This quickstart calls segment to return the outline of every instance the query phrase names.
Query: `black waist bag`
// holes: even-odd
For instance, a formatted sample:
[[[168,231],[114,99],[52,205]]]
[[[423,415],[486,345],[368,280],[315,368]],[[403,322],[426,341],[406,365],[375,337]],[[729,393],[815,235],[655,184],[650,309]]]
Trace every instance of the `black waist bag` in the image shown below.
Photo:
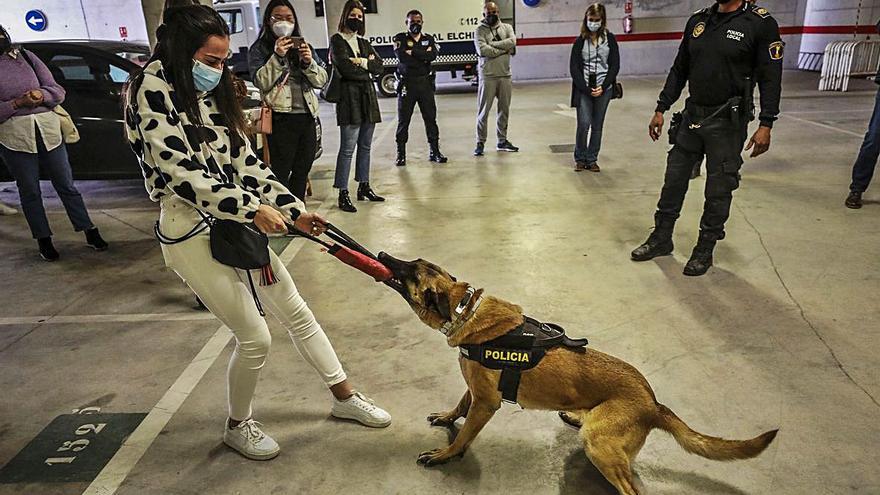
[[[205,228],[210,228],[210,244],[212,256],[218,262],[231,267],[246,270],[249,284],[257,308],[261,315],[266,316],[257,295],[250,270],[261,270],[260,286],[268,286],[277,283],[271,264],[268,240],[268,236],[257,229],[253,223],[244,224],[233,220],[223,220],[208,216],[199,212],[203,219],[190,232],[179,238],[175,239],[169,238],[160,233],[158,220],[155,225],[155,233],[160,243],[168,245],[175,244],[185,241],[203,232]]]

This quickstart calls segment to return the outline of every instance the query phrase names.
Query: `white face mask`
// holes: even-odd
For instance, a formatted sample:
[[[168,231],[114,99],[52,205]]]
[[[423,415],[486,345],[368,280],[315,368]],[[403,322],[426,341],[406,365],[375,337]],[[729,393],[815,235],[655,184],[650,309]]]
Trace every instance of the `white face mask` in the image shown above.
[[[286,37],[290,36],[293,32],[295,27],[294,23],[286,21],[278,21],[272,24],[272,30],[275,35],[279,37]]]
[[[601,27],[602,22],[596,22],[588,21],[587,24],[588,29],[592,32],[598,32]]]

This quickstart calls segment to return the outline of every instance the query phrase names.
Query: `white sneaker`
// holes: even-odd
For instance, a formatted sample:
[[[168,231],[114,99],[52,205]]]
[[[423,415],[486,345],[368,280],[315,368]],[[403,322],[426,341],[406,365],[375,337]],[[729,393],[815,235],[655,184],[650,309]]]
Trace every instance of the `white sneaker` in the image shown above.
[[[331,412],[332,416],[337,418],[354,420],[368,427],[381,428],[388,427],[391,423],[391,417],[389,413],[382,409],[374,405],[374,402],[359,392],[355,392],[352,396],[345,400],[340,401],[334,398]]]
[[[0,202],[0,216],[9,216],[18,214],[18,210],[9,206],[4,203]]]
[[[268,460],[277,456],[280,452],[280,448],[276,441],[264,433],[260,428],[261,424],[253,419],[248,419],[231,429],[226,424],[224,427],[224,443],[245,457],[254,460]]]

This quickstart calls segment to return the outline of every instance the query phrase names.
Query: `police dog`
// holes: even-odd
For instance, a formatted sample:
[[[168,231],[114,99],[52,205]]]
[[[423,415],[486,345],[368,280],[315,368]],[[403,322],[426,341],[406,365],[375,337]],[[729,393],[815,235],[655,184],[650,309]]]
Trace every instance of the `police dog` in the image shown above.
[[[775,438],[778,430],[769,431],[750,440],[728,440],[710,436],[694,431],[671,410],[658,402],[649,384],[639,371],[624,361],[592,349],[556,347],[550,350],[536,367],[522,373],[517,402],[524,408],[557,411],[572,425],[579,426],[587,457],[622,495],[636,495],[640,492],[633,483],[631,464],[653,428],[669,432],[686,452],[721,461],[753,458],[763,452]],[[401,294],[423,323],[434,329],[448,329],[469,289],[469,284],[458,281],[442,268],[421,259],[407,263],[380,252],[379,259],[394,275],[387,283]],[[459,364],[468,388],[456,407],[449,411],[430,414],[427,419],[432,425],[449,426],[462,417],[467,419],[451,445],[421,453],[417,461],[426,466],[441,464],[462,455],[503,402],[498,387],[500,371],[485,368],[477,362],[460,356]],[[482,297],[483,289],[478,289],[462,313],[466,316],[479,299],[480,305],[465,322],[447,334],[448,345],[481,344],[505,334],[522,323],[525,318],[521,307],[491,296]]]

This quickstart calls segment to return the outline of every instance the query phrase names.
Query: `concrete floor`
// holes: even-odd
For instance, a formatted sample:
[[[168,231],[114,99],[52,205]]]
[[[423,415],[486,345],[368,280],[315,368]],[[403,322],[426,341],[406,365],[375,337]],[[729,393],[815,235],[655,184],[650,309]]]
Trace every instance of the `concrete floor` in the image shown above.
[[[724,242],[716,249],[716,266],[705,278],[685,278],[680,273],[697,235],[703,179],[695,181],[676,234],[676,255],[641,264],[630,263],[628,253],[646,237],[662,178],[666,145],[648,141],[646,127],[662,78],[626,79],[626,99],[611,104],[599,174],[573,173],[570,153],[552,153],[548,145],[572,144],[575,122],[566,82],[516,84],[510,140],[523,148],[521,153],[472,158],[475,94],[468,85],[447,88],[439,98],[444,151],[453,161],[444,167],[427,164],[420,120],[414,120],[409,167],[393,167],[394,100],[386,100],[374,147],[374,187],[389,198],[386,204],[362,204],[358,215],[338,211],[330,182],[338,137],[330,107],[325,110],[326,152],[313,173],[316,195],[309,204],[368,246],[407,258],[428,258],[488,292],[519,303],[533,316],[562,324],[574,336],[588,336],[593,347],[628,360],[647,376],[661,400],[699,431],[730,437],[749,437],[771,428],[782,428],[777,440],[761,458],[722,464],[686,454],[663,432],[651,435],[634,468],[646,494],[880,494],[880,380],[878,346],[880,307],[880,194],[869,192],[864,210],[844,209],[850,169],[873,104],[875,86],[866,82],[847,95],[817,93],[815,74],[786,73],[785,115],[776,126],[771,153],[746,163]],[[110,493],[120,479],[119,494],[454,493],[615,493],[586,459],[576,433],[563,427],[553,414],[504,406],[462,459],[430,470],[416,465],[416,454],[447,443],[446,430],[427,427],[426,414],[453,406],[464,390],[454,351],[418,321],[397,295],[301,241],[279,245],[299,286],[329,334],[355,385],[392,413],[395,422],[388,430],[372,430],[329,418],[329,396],[274,321],[274,348],[257,393],[256,416],[283,446],[281,457],[266,463],[247,461],[221,444],[229,334],[210,315],[192,310],[192,295],[164,265],[150,228],[157,214],[138,181],[80,183],[96,221],[113,247],[108,253],[91,253],[69,229],[56,198],[48,200],[62,262],[39,262],[22,217],[0,217],[0,275],[4,281],[0,325],[0,466],[6,463],[55,417],[92,404],[107,412],[152,412],[137,436],[146,453],[135,465],[138,444],[118,456],[119,476],[99,479],[88,493]],[[89,483],[0,484],[0,494],[80,494]],[[0,200],[18,203],[13,185],[2,184]]]

